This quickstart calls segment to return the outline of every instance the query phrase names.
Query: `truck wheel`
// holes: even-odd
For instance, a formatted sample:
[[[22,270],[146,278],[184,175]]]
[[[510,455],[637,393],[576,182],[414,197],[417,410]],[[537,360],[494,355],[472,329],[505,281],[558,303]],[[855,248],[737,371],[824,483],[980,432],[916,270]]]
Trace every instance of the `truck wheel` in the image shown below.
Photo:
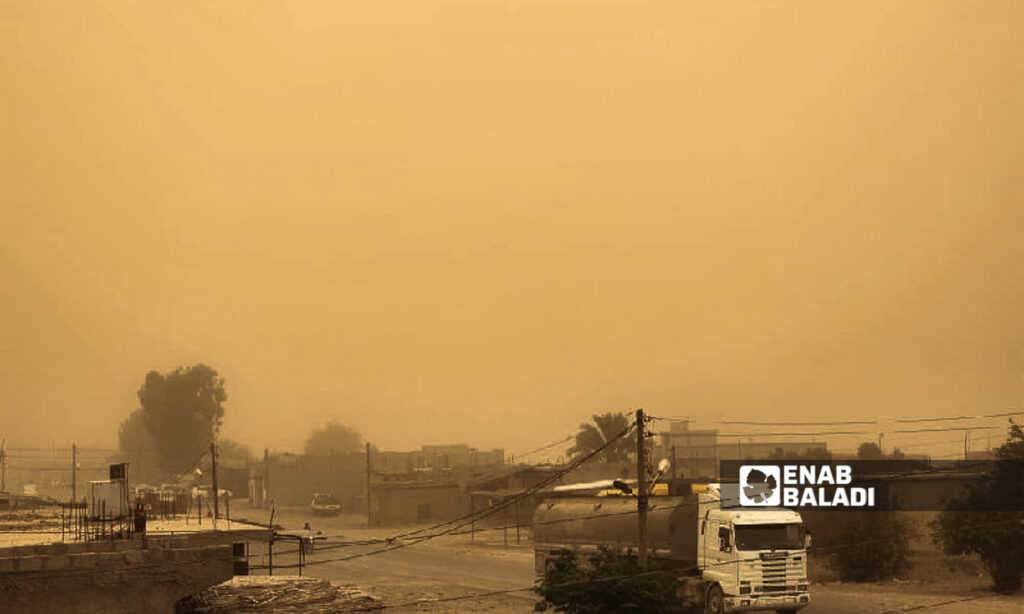
[[[719,584],[713,584],[708,589],[705,600],[705,614],[724,614],[725,610],[724,593]]]

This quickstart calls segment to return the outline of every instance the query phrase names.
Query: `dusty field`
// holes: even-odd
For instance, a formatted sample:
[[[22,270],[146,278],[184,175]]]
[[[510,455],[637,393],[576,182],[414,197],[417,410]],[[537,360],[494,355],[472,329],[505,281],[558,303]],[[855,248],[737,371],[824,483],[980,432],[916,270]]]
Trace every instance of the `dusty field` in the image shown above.
[[[396,612],[457,612],[507,614],[525,614],[532,611],[537,596],[525,589],[533,584],[533,554],[528,542],[516,546],[512,532],[509,547],[504,545],[501,531],[478,534],[473,544],[468,536],[448,537],[380,554],[342,560],[338,559],[379,549],[380,545],[347,547],[313,552],[303,574],[354,584],[379,598]],[[822,581],[812,583],[812,605],[802,611],[807,614],[878,614],[901,611],[923,611],[939,614],[970,612],[974,614],[1024,613],[1024,597],[994,595],[986,591],[987,578],[977,575],[977,565],[969,560],[950,566],[933,550],[923,550],[914,560],[921,566],[909,580],[898,583],[851,585]],[[305,522],[337,542],[387,536],[397,530],[368,530],[362,527],[363,519],[357,516],[314,520],[302,509],[282,511],[281,522],[288,528],[302,527]],[[276,564],[285,564],[288,555],[278,555]],[[463,598],[482,593],[495,594]]]

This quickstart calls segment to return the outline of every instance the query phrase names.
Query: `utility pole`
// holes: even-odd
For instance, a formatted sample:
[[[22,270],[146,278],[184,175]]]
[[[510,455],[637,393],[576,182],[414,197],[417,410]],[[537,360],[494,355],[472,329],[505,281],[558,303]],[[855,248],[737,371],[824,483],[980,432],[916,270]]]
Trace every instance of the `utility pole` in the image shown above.
[[[77,502],[77,445],[72,442],[72,460],[71,497],[72,502]]]
[[[5,439],[0,441],[0,493],[6,492],[6,467],[7,463],[5,447]]]
[[[268,575],[273,576],[273,548],[275,539],[274,526],[274,517],[276,513],[276,508],[272,500],[270,503],[271,511],[269,523],[270,535],[268,543],[268,566],[269,570]]]
[[[217,460],[216,443],[211,441],[210,447],[212,471],[212,491],[214,507],[213,522],[213,529],[217,531],[217,520],[219,513],[219,496],[217,476]]]
[[[637,450],[637,498],[638,520],[638,557],[640,568],[646,571],[648,560],[647,509],[648,500],[646,452],[644,426],[644,413],[642,409],[636,409]]]
[[[677,462],[676,454],[676,445],[673,444],[671,447],[671,479],[674,481],[676,478],[676,460]],[[698,458],[698,461],[694,464],[699,466],[700,462]],[[696,475],[700,475],[698,472]]]
[[[270,499],[269,460],[269,449],[265,447],[263,462],[263,495],[261,501],[262,507],[263,505],[265,510],[269,505]]]
[[[367,526],[372,528],[371,486],[371,446],[368,441],[366,444],[366,485],[367,491],[366,495],[367,503]]]

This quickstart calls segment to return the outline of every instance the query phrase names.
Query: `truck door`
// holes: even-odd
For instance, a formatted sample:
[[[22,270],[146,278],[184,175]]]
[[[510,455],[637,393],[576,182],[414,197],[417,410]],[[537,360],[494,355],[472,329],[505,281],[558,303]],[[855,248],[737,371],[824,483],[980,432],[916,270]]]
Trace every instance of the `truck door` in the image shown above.
[[[736,572],[735,565],[731,562],[735,560],[735,547],[732,530],[729,523],[721,522],[717,521],[709,521],[705,535],[705,542],[706,560],[702,571],[705,579],[719,582],[726,589],[733,584],[730,579]]]

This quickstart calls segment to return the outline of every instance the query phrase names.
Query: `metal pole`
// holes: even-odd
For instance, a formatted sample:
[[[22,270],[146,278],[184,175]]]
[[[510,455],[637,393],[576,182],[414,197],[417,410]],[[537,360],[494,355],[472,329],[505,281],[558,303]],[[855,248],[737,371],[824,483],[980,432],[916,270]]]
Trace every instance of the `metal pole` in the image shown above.
[[[268,544],[268,561],[269,575],[273,576],[273,555],[274,533],[274,524],[273,522],[276,509],[271,501],[271,511],[269,524],[270,532],[270,536]]]
[[[516,536],[516,543],[520,545],[520,521],[519,506],[519,502],[517,499],[515,506],[515,514]]]
[[[269,449],[265,447],[264,455],[263,470],[263,489],[262,498],[259,505],[265,509],[269,505],[270,497],[269,462]]]
[[[367,526],[372,527],[371,487],[371,447],[368,441],[366,444],[366,485],[367,491],[366,495],[367,505]]]
[[[214,514],[213,515],[213,529],[217,531],[217,521],[219,513],[219,495],[217,475],[217,454],[215,442],[211,442],[210,447],[212,471],[212,490]]]
[[[638,520],[638,558],[641,569],[646,571],[648,560],[647,509],[647,476],[644,425],[644,414],[642,409],[637,409],[636,414],[637,448],[637,498]]]
[[[671,476],[672,480],[676,480],[676,446],[673,444],[671,447]],[[699,461],[695,464],[699,465]]]

